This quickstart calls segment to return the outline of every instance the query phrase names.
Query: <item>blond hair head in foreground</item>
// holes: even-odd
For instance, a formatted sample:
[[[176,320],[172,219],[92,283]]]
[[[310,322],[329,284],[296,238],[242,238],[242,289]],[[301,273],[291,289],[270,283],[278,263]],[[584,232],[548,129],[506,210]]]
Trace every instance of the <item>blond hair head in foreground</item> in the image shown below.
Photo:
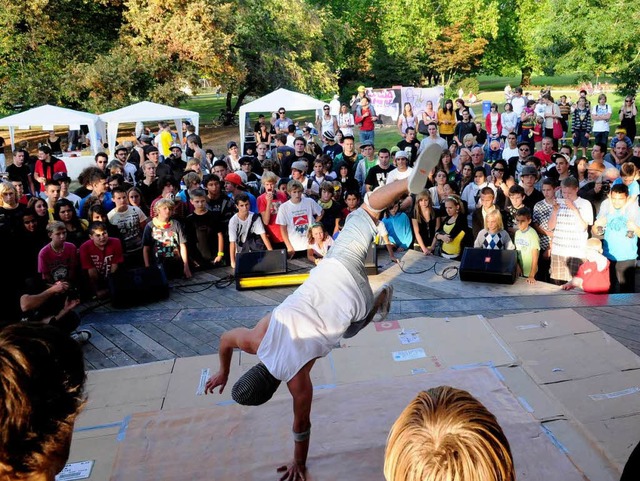
[[[509,444],[494,415],[468,392],[447,386],[440,386],[418,394],[402,412],[392,427],[388,437],[385,455],[384,474],[387,481],[515,481],[515,473]]]

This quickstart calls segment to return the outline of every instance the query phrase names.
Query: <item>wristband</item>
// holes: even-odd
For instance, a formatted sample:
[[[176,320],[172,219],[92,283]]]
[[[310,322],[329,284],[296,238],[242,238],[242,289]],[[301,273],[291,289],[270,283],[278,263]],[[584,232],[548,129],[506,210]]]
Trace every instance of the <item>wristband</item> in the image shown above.
[[[224,252],[219,252],[218,251],[217,256],[222,257],[224,257]]]
[[[307,441],[310,437],[310,432],[311,428],[310,427],[307,431],[299,433],[297,433],[293,431],[294,442],[302,442]]]

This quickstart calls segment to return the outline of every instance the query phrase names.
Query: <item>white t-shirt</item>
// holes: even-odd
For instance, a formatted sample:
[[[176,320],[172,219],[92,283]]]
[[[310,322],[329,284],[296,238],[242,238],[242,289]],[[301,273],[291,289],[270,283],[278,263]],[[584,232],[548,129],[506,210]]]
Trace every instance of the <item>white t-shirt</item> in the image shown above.
[[[251,225],[252,219],[254,214],[251,211],[245,220],[240,219],[237,213],[233,215],[229,222],[228,230],[230,242],[237,242],[239,238],[242,243],[246,242],[247,237],[249,233],[249,228],[251,227],[251,232],[257,235],[265,234],[265,230],[260,215],[258,214],[255,221],[252,226]]]
[[[554,232],[551,254],[560,256],[584,259],[586,243],[588,236],[587,229],[582,229],[577,214],[567,207],[564,199],[557,199],[560,206],[557,216],[557,220]],[[585,199],[579,197],[573,202],[580,213],[581,218],[589,225],[593,225],[593,210],[590,202]]]
[[[302,198],[298,204],[293,204],[290,200],[282,204],[278,210],[276,218],[276,225],[286,225],[290,243],[296,251],[305,251],[308,247],[308,240],[307,233],[316,216],[322,214],[322,209],[316,201],[310,198]]]
[[[514,111],[519,118],[525,106],[527,99],[523,96],[518,97],[514,96],[511,100],[511,102],[513,109],[513,113]]]
[[[517,145],[514,149],[509,148],[511,147],[505,146],[502,153],[502,158],[503,160],[507,160],[511,158],[512,157],[518,157],[518,149]]]
[[[274,377],[284,382],[290,381],[302,367],[312,360],[327,355],[337,343],[351,323],[365,318],[368,309],[365,297],[349,270],[339,261],[333,258],[326,258],[311,270],[309,278],[277,307],[272,312],[269,325],[256,354]]]
[[[142,240],[144,228],[140,228],[141,222],[146,221],[147,217],[139,207],[135,206],[128,206],[127,210],[123,212],[118,212],[115,208],[110,211],[107,216],[111,224],[115,225],[121,233],[124,241],[123,249],[125,253],[130,253],[142,249]]]
[[[593,120],[592,131],[595,132],[609,132],[609,121],[605,120]],[[597,104],[592,107],[591,115],[603,115],[607,113],[612,113],[611,105],[605,104],[604,106]]]
[[[413,169],[409,166],[404,172],[400,172],[397,168],[392,170],[392,171],[387,173],[386,182],[386,184],[390,184],[390,183],[398,180],[405,179],[409,177]]]

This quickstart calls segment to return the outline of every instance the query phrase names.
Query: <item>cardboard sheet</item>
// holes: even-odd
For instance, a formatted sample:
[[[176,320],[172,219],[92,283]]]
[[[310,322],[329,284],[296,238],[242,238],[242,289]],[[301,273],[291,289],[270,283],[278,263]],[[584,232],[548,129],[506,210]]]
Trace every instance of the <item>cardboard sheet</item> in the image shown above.
[[[640,442],[640,414],[636,414],[631,416],[617,418],[596,422],[587,422],[584,426],[596,440],[601,448],[612,454],[612,458],[621,472],[635,446]]]
[[[459,371],[447,370],[432,374],[364,383],[354,383],[315,393],[312,415],[313,428],[308,466],[311,480],[349,479],[355,481],[381,481],[384,451],[388,430],[400,412],[419,390],[445,384],[467,389],[481,400],[498,418],[511,444],[519,481],[561,479],[565,481],[584,481],[583,477],[562,451],[546,436],[542,435],[540,427],[489,368],[480,368]],[[276,479],[275,467],[291,460],[293,443],[291,437],[291,399],[275,399],[262,406],[253,408],[236,405],[135,414],[129,424],[125,439],[119,446],[111,481],[147,481],[209,479],[219,481]]]
[[[576,419],[584,424],[592,422],[632,416],[638,414],[640,410],[640,370],[623,372],[609,373],[595,377],[548,385],[547,388],[564,406],[568,408]],[[640,440],[640,425],[637,431]]]
[[[117,442],[117,433],[113,433],[111,428],[107,429],[84,432],[74,433],[74,441],[72,445],[68,463],[91,460],[95,461],[89,479],[92,480],[107,480],[109,478],[118,447]]]
[[[511,348],[522,360],[523,364],[540,383],[552,383],[577,379],[582,379],[607,373],[640,368],[640,358],[619,343],[603,331],[596,331],[581,334],[562,336],[553,338],[512,343]]]
[[[133,413],[160,409],[167,392],[170,377],[175,360],[168,360],[137,366],[132,366],[89,372],[87,380],[87,395],[88,403],[76,422],[76,427],[82,427],[106,424],[121,421],[124,417]]]
[[[600,448],[586,436],[589,436],[583,427],[572,421],[566,420],[556,420],[544,423],[544,428],[566,451],[574,464],[578,466],[588,479],[592,480],[607,481],[618,481],[621,473],[621,467],[619,467],[604,456]]]
[[[560,309],[534,313],[530,312],[489,319],[487,320],[507,343],[550,338],[573,334],[598,331],[599,328],[571,309]]]

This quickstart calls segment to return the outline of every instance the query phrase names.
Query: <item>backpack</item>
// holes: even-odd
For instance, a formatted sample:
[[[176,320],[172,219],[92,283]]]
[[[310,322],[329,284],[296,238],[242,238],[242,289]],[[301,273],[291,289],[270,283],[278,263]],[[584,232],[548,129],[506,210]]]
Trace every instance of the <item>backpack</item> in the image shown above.
[[[244,242],[241,241],[241,228],[240,224],[236,233],[236,252],[237,254],[241,253],[267,250],[261,236],[251,232],[253,226],[260,214],[254,213],[253,212],[251,221],[248,230],[247,236]]]

